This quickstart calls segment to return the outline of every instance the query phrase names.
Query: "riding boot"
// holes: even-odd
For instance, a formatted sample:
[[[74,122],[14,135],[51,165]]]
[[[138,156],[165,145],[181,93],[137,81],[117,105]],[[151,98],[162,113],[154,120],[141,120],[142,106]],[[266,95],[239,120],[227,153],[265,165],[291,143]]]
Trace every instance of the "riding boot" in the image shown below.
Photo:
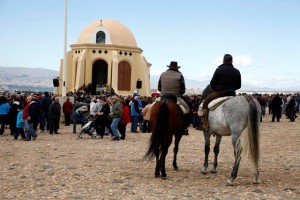
[[[208,113],[209,113],[207,109],[204,109],[203,111],[202,124],[196,129],[199,130],[204,131],[208,131]]]
[[[183,119],[184,128],[184,131],[182,135],[189,135],[188,128],[190,124],[189,118],[189,114],[185,114],[183,117],[184,121]]]

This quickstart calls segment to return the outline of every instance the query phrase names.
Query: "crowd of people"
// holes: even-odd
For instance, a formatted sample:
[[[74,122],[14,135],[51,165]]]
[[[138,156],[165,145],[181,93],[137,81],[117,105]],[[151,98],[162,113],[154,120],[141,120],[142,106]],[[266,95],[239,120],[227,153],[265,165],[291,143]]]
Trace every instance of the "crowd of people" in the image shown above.
[[[59,129],[62,121],[66,127],[73,123],[70,133],[78,133],[78,128],[77,124],[81,124],[80,128],[90,119],[95,118],[95,129],[100,138],[103,138],[105,134],[111,134],[113,140],[125,139],[126,135],[126,130],[127,124],[131,122],[131,133],[139,133],[138,126],[141,125],[140,132],[150,132],[149,117],[149,113],[144,108],[153,101],[152,97],[140,97],[136,91],[133,95],[125,96],[119,96],[110,94],[94,95],[79,93],[73,93],[67,97],[65,101],[60,103],[60,97],[46,92],[42,94],[14,92],[12,93],[0,94],[0,135],[3,135],[6,128],[10,130],[10,133],[16,141],[21,134],[22,139],[26,141],[35,140],[39,133],[60,134]],[[70,101],[74,98],[74,104]],[[64,121],[60,118],[64,115]],[[145,120],[142,119],[145,114]]]
[[[94,120],[94,127],[98,136],[102,139],[106,133],[111,134],[112,140],[116,141],[126,139],[126,128],[128,123],[131,123],[130,132],[134,133],[143,132],[151,132],[150,115],[151,104],[155,101],[156,97],[147,96],[141,96],[135,91],[132,95],[124,96],[119,96],[114,92],[113,88],[107,88],[97,95],[91,91],[95,91],[92,83],[87,86],[84,85],[76,91],[68,93],[65,101],[61,102],[58,96],[45,92],[42,94],[31,94],[18,92],[2,94],[0,96],[0,136],[3,135],[6,126],[9,125],[10,133],[16,141],[20,135],[25,141],[35,140],[38,136],[37,132],[42,133],[46,131],[50,134],[60,134],[59,131],[62,113],[64,117],[65,126],[69,126],[73,122],[72,132],[76,134],[78,122],[83,127],[89,117]],[[167,65],[168,69],[161,74],[158,84],[158,89],[162,95],[167,94],[171,94],[176,97],[178,102],[182,108],[185,131],[181,134],[188,135],[188,128],[191,124],[193,128],[206,131],[208,130],[208,104],[213,100],[219,97],[241,95],[235,93],[241,86],[241,75],[238,69],[233,66],[233,57],[229,54],[225,54],[223,60],[223,64],[216,69],[212,79],[201,95],[196,95],[188,96],[184,95],[186,90],[184,78],[176,61],[171,61],[170,65]],[[300,97],[298,92],[297,94],[253,94],[253,97],[260,103],[262,112],[260,120],[263,121],[263,117],[266,113],[266,107],[272,115],[272,122],[279,122],[283,114],[293,123],[298,116],[296,114],[299,110]],[[203,118],[198,117],[198,110],[201,103],[203,104]],[[71,102],[70,98],[74,99],[74,103]]]
[[[72,129],[69,131],[73,133],[78,133],[78,128],[81,128],[89,118],[95,118],[95,129],[100,138],[103,138],[105,134],[110,134],[113,140],[126,139],[126,130],[127,124],[131,123],[130,132],[135,133],[142,132],[144,133],[151,132],[150,119],[150,110],[151,104],[155,101],[155,97],[139,96],[136,91],[133,95],[125,96],[110,95],[92,96],[91,95],[69,96],[61,105],[57,96],[45,92],[41,95],[37,94],[30,94],[26,95],[18,93],[9,93],[0,95],[0,135],[4,134],[5,127],[7,127],[14,140],[17,140],[19,136],[26,141],[34,140],[38,137],[38,132],[42,133],[46,132],[50,134],[59,134],[60,121],[63,121],[65,126],[69,126],[73,123]],[[293,94],[280,94],[253,94],[260,104],[262,109],[262,116],[260,121],[267,114],[272,114],[272,122],[279,122],[283,115],[293,123],[298,116],[300,99],[299,93]],[[194,95],[190,96],[183,96],[190,110],[189,114],[188,125],[194,128],[200,127],[202,121],[198,114],[198,109],[202,100],[200,95]],[[69,100],[74,97],[74,104]],[[64,115],[64,120],[59,119]],[[81,126],[77,128],[77,124],[81,124]],[[268,113],[265,112],[268,107]]]

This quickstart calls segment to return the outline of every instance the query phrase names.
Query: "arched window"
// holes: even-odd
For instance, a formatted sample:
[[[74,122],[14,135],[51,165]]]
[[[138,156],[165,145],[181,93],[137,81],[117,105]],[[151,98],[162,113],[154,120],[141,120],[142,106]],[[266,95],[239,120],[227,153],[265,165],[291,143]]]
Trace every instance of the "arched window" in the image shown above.
[[[97,31],[96,38],[96,43],[99,44],[105,44],[106,35],[105,34],[103,31],[99,31],[98,33]]]

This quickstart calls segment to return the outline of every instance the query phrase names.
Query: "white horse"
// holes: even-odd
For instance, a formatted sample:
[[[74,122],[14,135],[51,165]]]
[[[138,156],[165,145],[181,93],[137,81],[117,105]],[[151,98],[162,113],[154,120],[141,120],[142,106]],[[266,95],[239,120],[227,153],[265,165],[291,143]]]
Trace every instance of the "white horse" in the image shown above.
[[[228,185],[232,186],[237,175],[242,153],[242,151],[247,154],[252,164],[254,177],[254,183],[259,183],[259,177],[258,166],[260,154],[259,147],[259,129],[261,112],[261,108],[258,102],[250,96],[236,96],[227,100],[215,109],[209,111],[209,131],[204,131],[205,143],[205,158],[204,165],[201,172],[205,175],[207,173],[208,161],[208,157],[210,149],[210,138],[212,134],[216,136],[216,142],[214,148],[214,154],[215,154],[213,166],[211,173],[216,173],[218,164],[217,160],[219,152],[219,148],[222,136],[231,136],[234,150],[235,161],[231,175],[227,181]],[[244,134],[241,133],[245,130]],[[244,136],[242,140],[241,136]]]

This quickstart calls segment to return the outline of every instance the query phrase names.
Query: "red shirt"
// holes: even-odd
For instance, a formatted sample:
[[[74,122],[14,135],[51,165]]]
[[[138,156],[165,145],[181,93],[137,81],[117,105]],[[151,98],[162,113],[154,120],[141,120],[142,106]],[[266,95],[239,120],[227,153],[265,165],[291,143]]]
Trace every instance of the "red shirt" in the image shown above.
[[[72,103],[70,101],[66,101],[65,103],[64,101],[63,108],[63,113],[72,113],[73,107]]]
[[[28,115],[28,109],[30,105],[30,103],[33,101],[28,101],[24,109],[23,110],[23,114],[22,119],[25,120],[27,119]]]
[[[130,121],[130,115],[128,106],[123,106],[121,119],[120,123],[123,124],[128,124]]]

